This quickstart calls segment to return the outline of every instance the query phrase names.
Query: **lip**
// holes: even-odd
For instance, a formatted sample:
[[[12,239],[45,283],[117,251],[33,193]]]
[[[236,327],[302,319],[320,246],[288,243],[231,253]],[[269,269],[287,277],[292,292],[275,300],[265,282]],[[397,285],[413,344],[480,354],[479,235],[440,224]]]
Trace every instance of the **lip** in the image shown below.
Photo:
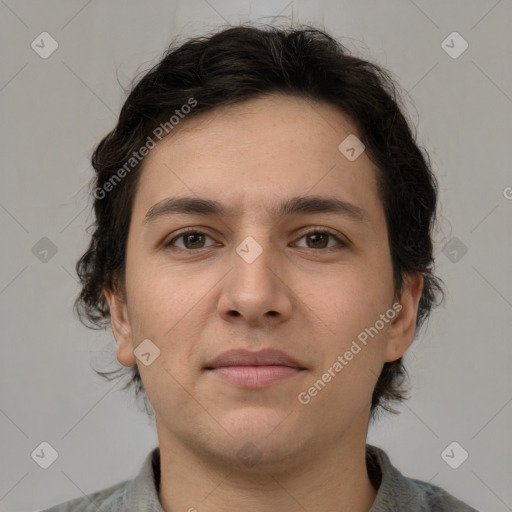
[[[235,349],[224,352],[207,363],[204,368],[209,373],[230,384],[249,389],[254,389],[266,387],[296,375],[305,369],[295,359],[283,352],[268,348],[256,352],[240,349]]]
[[[233,349],[222,353],[205,364],[205,369],[215,369],[220,367],[241,366],[283,366],[300,369],[304,369],[296,360],[284,352],[270,348],[266,348],[255,352],[244,349]]]

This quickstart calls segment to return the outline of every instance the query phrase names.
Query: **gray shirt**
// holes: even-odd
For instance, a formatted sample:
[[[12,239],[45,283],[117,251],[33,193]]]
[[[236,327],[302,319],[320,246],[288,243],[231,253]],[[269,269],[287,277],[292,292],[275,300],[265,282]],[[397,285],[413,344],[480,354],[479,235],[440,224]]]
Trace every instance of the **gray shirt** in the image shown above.
[[[405,477],[392,465],[388,456],[382,449],[366,444],[366,460],[369,476],[373,484],[378,490],[376,498],[369,512],[478,512],[477,510],[460,501],[437,486],[418,480]],[[160,453],[157,446],[147,456],[138,475],[133,480],[127,480],[83,497],[76,498],[47,509],[41,512],[120,512],[133,511],[164,512],[157,497],[160,483]]]

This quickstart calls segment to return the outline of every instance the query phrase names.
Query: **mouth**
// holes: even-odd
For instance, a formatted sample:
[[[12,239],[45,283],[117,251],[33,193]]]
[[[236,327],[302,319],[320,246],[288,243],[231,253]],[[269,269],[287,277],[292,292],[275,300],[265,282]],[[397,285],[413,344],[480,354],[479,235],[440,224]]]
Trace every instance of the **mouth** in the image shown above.
[[[266,387],[297,375],[306,369],[293,358],[282,352],[272,349],[264,349],[257,352],[253,352],[246,350],[231,350],[223,353],[206,364],[203,370],[229,384],[248,389],[256,389]]]

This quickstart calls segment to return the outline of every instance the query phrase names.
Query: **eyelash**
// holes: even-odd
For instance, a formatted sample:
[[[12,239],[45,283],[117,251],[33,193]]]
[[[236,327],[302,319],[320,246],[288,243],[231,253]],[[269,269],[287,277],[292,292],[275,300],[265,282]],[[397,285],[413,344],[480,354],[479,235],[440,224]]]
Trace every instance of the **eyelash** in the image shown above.
[[[299,239],[316,234],[324,234],[336,239],[340,247],[338,248],[332,247],[316,249],[312,248],[304,248],[319,252],[320,250],[327,251],[335,250],[342,248],[348,247],[348,244],[341,239],[333,232],[329,230],[317,228],[311,230],[302,234]],[[187,235],[194,234],[204,235],[211,238],[208,234],[195,229],[191,228],[181,232],[167,243],[163,244],[166,249],[188,252],[200,251],[209,247],[204,247],[197,249],[185,249],[173,246],[175,241]]]

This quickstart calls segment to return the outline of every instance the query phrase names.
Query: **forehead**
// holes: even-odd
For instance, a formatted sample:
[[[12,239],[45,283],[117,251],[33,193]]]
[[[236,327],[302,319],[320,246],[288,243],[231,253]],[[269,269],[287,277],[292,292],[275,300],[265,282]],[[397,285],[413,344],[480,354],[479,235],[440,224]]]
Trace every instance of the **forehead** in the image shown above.
[[[231,212],[254,211],[273,205],[272,212],[276,211],[275,203],[293,197],[309,195],[335,197],[365,209],[370,216],[379,214],[380,203],[378,199],[375,168],[365,152],[352,162],[340,152],[339,145],[350,135],[357,136],[355,125],[348,116],[330,104],[281,95],[273,95],[218,108],[181,121],[179,129],[160,142],[150,152],[143,163],[135,203],[134,215],[144,216],[151,207],[169,197],[192,196],[211,199],[226,205]]]

